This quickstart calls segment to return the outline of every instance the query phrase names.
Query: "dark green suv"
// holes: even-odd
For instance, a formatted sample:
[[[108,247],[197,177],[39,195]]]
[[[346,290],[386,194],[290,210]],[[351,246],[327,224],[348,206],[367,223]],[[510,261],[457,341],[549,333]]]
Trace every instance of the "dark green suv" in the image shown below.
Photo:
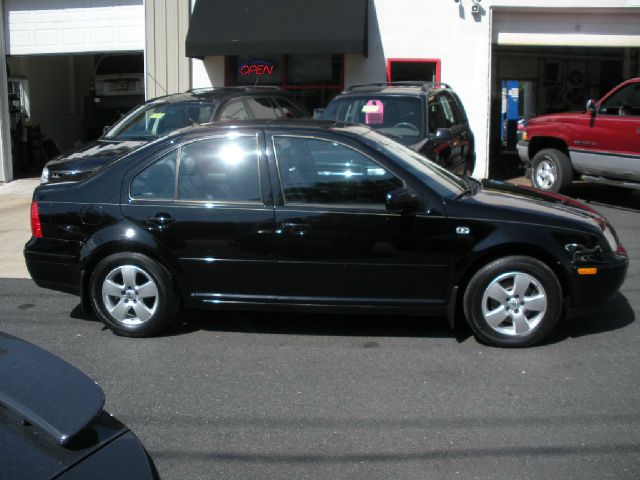
[[[453,172],[463,175],[471,174],[475,164],[474,137],[462,104],[457,94],[445,83],[395,82],[354,85],[334,98],[321,115],[322,119],[362,124],[366,125],[400,142]]]

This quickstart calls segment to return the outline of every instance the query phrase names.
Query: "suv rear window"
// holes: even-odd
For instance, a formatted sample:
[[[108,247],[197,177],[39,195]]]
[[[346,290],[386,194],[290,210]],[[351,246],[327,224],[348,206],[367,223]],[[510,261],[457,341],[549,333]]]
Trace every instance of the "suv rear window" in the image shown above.
[[[418,97],[398,96],[377,96],[373,95],[362,97],[350,97],[333,101],[324,112],[322,118],[326,120],[341,121],[351,123],[364,124],[382,133],[399,139],[406,138],[410,139],[423,136],[423,119],[422,102]]]

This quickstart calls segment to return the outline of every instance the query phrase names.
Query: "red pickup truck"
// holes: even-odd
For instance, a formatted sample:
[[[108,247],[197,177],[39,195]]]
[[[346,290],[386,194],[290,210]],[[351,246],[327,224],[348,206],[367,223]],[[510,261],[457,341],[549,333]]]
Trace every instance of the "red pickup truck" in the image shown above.
[[[588,100],[585,112],[572,112],[544,115],[530,120],[517,147],[520,158],[531,170],[531,180],[534,187],[547,191],[558,192],[575,180],[580,180],[630,188],[640,189],[640,78],[634,78],[618,85],[597,102]]]

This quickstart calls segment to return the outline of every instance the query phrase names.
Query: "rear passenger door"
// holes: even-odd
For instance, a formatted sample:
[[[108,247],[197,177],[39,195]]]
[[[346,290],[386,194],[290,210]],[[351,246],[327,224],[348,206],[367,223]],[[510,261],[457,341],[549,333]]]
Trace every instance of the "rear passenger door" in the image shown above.
[[[263,136],[254,131],[241,131],[233,134],[200,139],[182,145],[134,172],[126,179],[121,208],[125,217],[154,238],[159,250],[170,256],[178,271],[183,272],[185,288],[200,300],[221,303],[228,301],[253,301],[277,294],[277,279],[274,246],[274,215],[262,144]]]

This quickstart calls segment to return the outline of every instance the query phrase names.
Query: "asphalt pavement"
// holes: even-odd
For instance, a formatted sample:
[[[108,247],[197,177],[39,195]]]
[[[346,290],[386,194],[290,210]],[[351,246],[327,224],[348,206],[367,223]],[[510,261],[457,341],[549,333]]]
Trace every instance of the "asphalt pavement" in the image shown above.
[[[631,268],[621,291],[612,302],[582,318],[561,325],[545,344],[522,350],[497,349],[481,345],[464,330],[452,334],[444,318],[430,319],[325,315],[290,315],[185,312],[166,336],[149,339],[118,338],[91,317],[81,314],[76,297],[37,288],[29,279],[0,279],[0,330],[21,337],[55,353],[87,373],[105,389],[107,409],[123,421],[143,440],[164,479],[451,479],[636,479],[640,477],[640,326],[638,321],[640,280],[640,194],[586,186],[571,191],[610,218],[631,256]]]

